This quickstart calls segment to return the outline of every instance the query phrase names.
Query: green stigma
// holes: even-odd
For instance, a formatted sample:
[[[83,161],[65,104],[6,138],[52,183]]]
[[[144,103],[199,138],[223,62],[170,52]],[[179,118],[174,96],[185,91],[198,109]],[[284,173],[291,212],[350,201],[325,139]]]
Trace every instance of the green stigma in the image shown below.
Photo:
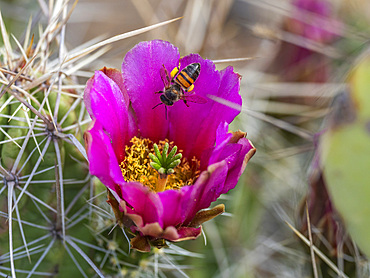
[[[156,187],[156,191],[159,192],[164,191],[166,186],[167,180],[169,175],[174,173],[174,168],[181,163],[182,154],[180,153],[176,154],[177,150],[177,146],[174,146],[168,154],[169,147],[169,143],[168,145],[167,141],[163,147],[162,154],[159,150],[158,145],[154,143],[153,146],[155,154],[150,153],[149,158],[153,161],[149,164],[153,168],[159,173],[159,177],[157,181]]]
[[[174,173],[174,168],[178,166],[181,162],[182,154],[180,153],[176,154],[177,150],[177,146],[174,146],[170,152],[168,154],[169,148],[169,144],[166,142],[163,148],[162,154],[159,150],[158,145],[154,143],[153,146],[155,154],[149,153],[149,157],[152,161],[150,164],[152,168],[153,168],[161,175],[166,176],[164,175],[169,175]]]

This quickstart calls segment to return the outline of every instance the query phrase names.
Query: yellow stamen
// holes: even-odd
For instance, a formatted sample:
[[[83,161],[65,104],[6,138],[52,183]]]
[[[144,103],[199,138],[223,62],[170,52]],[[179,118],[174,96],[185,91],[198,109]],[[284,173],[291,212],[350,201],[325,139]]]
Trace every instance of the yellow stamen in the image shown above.
[[[183,186],[188,185],[192,185],[199,176],[200,172],[199,170],[200,162],[195,157],[190,161],[183,157],[179,166],[175,167],[175,173],[161,178],[157,171],[150,166],[149,154],[154,152],[153,144],[152,140],[133,137],[130,142],[131,144],[126,146],[125,149],[126,155],[124,161],[122,161],[120,165],[123,176],[126,181],[137,181],[143,184],[152,190],[158,192],[170,189],[179,189]],[[175,144],[167,140],[158,142],[159,151],[162,151],[163,147],[166,142],[169,143],[171,150]]]

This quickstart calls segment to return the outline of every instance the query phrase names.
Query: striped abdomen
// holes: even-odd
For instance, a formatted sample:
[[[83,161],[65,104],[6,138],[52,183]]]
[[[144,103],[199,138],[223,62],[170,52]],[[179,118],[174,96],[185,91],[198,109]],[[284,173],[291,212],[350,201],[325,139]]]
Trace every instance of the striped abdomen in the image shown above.
[[[182,86],[186,91],[194,82],[195,82],[198,77],[200,73],[200,64],[198,63],[193,63],[186,66],[181,72],[180,71],[176,77],[175,82]]]

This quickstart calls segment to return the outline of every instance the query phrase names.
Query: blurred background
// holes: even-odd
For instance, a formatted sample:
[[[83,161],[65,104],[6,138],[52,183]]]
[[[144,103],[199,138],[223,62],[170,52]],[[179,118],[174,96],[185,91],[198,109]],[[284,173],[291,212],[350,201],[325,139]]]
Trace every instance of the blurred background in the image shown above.
[[[156,39],[168,40],[180,49],[181,56],[197,52],[204,58],[214,60],[219,70],[231,64],[242,77],[240,94],[243,98],[243,109],[230,128],[245,130],[258,151],[249,163],[237,187],[217,201],[226,205],[226,213],[204,224],[205,237],[193,241],[176,244],[170,253],[157,253],[145,256],[132,252],[129,259],[119,253],[120,271],[108,259],[106,264],[101,264],[102,256],[90,251],[86,252],[105,272],[106,277],[153,277],[154,272],[160,277],[370,277],[369,264],[365,256],[348,234],[341,213],[337,212],[320,166],[318,148],[321,134],[329,128],[327,117],[330,113],[335,97],[352,89],[347,77],[367,48],[370,35],[370,0],[221,0],[151,0],[79,0],[66,24],[64,44],[67,52],[71,52],[107,38],[178,17],[182,18],[164,26],[109,44],[99,56],[79,66],[75,81],[82,86],[76,88],[76,94],[83,95],[83,86],[94,71],[105,66],[120,68],[125,53],[140,41]],[[36,43],[45,27],[51,24],[49,14],[61,1],[71,12],[73,1],[0,0],[0,9],[8,33],[20,40],[24,39],[29,21]],[[58,56],[58,38],[50,45],[49,54],[51,60]],[[0,274],[9,276],[9,261],[0,261]],[[312,255],[312,246],[297,235],[310,239],[322,255]],[[121,233],[114,240],[127,249],[127,243]],[[8,252],[7,241],[1,241],[0,256]],[[105,196],[101,196],[97,205],[104,207]],[[108,238],[109,228],[98,232]],[[2,223],[2,233],[7,233],[6,224]],[[91,265],[83,266],[88,274]],[[60,270],[56,277],[65,277]],[[96,194],[105,190],[101,186]],[[4,39],[0,38],[2,48]]]

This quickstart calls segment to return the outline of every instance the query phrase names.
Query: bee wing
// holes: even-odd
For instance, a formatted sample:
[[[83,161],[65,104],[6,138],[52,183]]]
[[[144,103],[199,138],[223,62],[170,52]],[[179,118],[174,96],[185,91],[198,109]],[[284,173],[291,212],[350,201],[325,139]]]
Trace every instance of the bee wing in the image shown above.
[[[196,103],[203,104],[207,102],[207,99],[201,96],[194,94],[187,94],[189,95],[185,95],[181,96],[181,98],[182,100]]]
[[[162,66],[162,67],[160,71],[160,75],[164,85],[167,89],[170,85],[171,84],[169,74],[167,70],[164,65],[163,63]]]

